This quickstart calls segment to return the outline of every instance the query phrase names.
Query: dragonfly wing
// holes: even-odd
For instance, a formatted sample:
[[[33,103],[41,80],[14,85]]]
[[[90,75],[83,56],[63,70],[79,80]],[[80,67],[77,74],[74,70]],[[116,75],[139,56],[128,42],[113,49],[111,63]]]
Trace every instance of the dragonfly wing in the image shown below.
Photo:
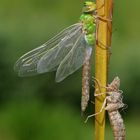
[[[78,24],[75,24],[65,29],[58,34],[47,42],[40,46],[41,47],[36,48],[29,52],[25,54],[21,57],[19,59],[16,63],[14,67],[14,70],[18,72],[19,76],[26,76],[38,74],[37,67],[39,60],[52,48],[56,48],[61,40],[63,40],[63,38],[74,31],[80,26],[81,26],[80,23],[76,23]]]
[[[86,35],[82,34],[78,37],[78,38],[73,47],[71,50],[63,60],[60,64],[57,70],[56,77],[56,82],[59,82],[66,78],[66,77],[74,72],[82,66],[84,62],[85,50],[87,49],[89,53],[90,56],[92,52],[92,48],[89,46],[87,44],[84,37]]]
[[[77,39],[82,33],[82,26],[80,26],[68,33],[67,34],[57,45],[57,46],[49,50],[48,51],[39,61],[37,67],[37,72],[40,73],[49,72],[55,70],[53,69],[58,67],[58,66],[64,58],[67,55],[74,45]]]

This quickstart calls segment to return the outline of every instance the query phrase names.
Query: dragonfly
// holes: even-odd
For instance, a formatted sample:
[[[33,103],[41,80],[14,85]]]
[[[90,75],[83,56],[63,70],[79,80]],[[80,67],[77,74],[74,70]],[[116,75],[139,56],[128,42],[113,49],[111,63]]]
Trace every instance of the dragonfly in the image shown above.
[[[90,1],[86,1],[84,4],[81,16],[80,17],[79,22],[72,25],[63,30],[51,39],[42,45],[28,52],[19,58],[15,64],[14,68],[17,73],[18,71],[18,75],[22,77],[23,76],[28,76],[40,74],[49,72],[56,71],[56,75],[55,80],[56,82],[60,82],[73,73],[81,67],[83,66],[82,92],[81,107],[82,111],[85,111],[89,98],[89,85],[90,61],[93,49],[94,44],[95,46],[96,40],[96,5],[95,3]]]

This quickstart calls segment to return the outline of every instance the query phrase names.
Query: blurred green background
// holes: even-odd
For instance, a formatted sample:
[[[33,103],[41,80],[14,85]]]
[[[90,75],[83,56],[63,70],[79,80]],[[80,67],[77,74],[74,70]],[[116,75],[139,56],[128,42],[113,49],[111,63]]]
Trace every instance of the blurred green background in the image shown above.
[[[14,1],[6,0],[1,0],[0,3],[0,80],[0,140],[53,140],[57,139],[66,140],[91,140],[94,136],[94,127],[93,118],[89,120],[87,124],[84,124],[85,117],[81,117],[80,107],[81,89],[81,69],[76,72],[60,83],[55,83],[55,72],[53,73],[45,74],[32,77],[20,78],[17,75],[13,70],[13,66],[16,60],[23,54],[47,41],[57,33],[66,27],[78,21],[84,1],[80,0],[75,1],[75,0],[68,1],[64,0],[12,0]],[[139,9],[140,1],[138,0],[133,1],[131,0],[124,1],[120,0],[116,0],[114,3],[113,30],[114,30],[112,38],[112,53],[110,65],[109,82],[116,76],[121,77],[121,88],[124,92],[124,102],[128,104],[128,108],[122,111],[121,111],[126,127],[127,140],[136,140],[140,139],[140,93],[140,49],[139,45],[140,37],[140,22]],[[113,139],[112,132],[107,118],[106,133],[106,139],[110,140]],[[92,109],[93,105],[91,104],[85,115],[92,114],[94,110]]]

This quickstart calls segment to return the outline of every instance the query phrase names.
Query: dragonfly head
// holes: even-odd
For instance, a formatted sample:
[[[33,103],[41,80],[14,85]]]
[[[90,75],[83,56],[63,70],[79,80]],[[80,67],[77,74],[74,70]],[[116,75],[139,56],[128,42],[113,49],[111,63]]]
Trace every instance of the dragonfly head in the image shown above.
[[[88,13],[92,12],[96,10],[96,4],[95,3],[90,1],[86,1],[84,4],[83,11],[84,13]]]

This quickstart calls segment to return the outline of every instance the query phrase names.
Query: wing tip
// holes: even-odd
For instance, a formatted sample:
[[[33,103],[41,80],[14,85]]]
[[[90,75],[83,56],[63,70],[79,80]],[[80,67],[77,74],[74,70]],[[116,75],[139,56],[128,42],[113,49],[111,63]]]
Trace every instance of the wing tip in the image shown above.
[[[55,78],[55,82],[58,83],[64,80],[65,78],[60,76],[60,72],[59,74],[57,70]]]
[[[64,80],[61,78],[61,79],[57,77],[55,79],[56,84],[57,83],[59,83]]]

